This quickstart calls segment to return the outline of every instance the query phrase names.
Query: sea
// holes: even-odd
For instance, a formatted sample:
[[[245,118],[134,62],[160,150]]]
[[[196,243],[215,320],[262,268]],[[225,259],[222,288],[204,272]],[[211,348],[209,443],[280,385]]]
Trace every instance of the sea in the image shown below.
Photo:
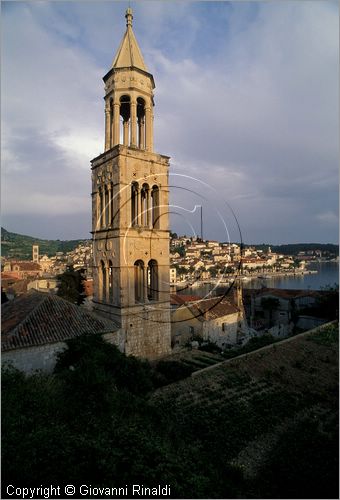
[[[320,290],[326,287],[339,285],[339,262],[314,262],[309,264],[307,270],[316,271],[316,273],[293,276],[284,276],[272,277],[265,279],[255,278],[243,282],[243,287],[256,289],[264,286],[270,288],[312,290]],[[196,283],[190,287],[177,286],[177,293],[189,295],[205,296],[215,288],[218,293],[223,293],[225,287],[222,287],[211,284],[202,284]]]

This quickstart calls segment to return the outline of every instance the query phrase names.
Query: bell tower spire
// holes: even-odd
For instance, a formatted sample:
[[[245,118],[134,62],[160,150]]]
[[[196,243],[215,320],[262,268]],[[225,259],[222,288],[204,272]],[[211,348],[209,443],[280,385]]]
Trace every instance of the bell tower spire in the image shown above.
[[[94,266],[93,270],[94,286],[93,308],[98,313],[115,320],[120,328],[115,342],[125,353],[151,359],[169,354],[171,350],[169,261],[169,192],[168,181],[169,157],[155,153],[153,149],[153,93],[155,86],[153,76],[149,73],[132,28],[133,11],[129,7],[126,12],[126,30],[110,69],[103,79],[105,83],[105,152],[92,161],[92,225]]]
[[[129,7],[126,11],[125,17],[126,19],[126,23],[127,27],[130,26],[132,27],[132,22],[133,18],[132,9]]]
[[[155,87],[153,76],[149,73],[132,28],[132,22],[133,18],[132,9],[128,8],[125,15],[126,21],[126,31],[113,61],[111,69],[104,77],[106,95],[105,96],[105,151],[119,144],[149,151],[153,151],[153,91]]]

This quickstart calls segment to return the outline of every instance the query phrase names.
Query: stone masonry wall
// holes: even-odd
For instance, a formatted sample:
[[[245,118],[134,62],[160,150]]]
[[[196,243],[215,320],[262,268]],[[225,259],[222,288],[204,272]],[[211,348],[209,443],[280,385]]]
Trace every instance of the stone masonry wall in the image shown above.
[[[55,366],[57,354],[67,348],[66,343],[60,342],[59,343],[49,344],[7,351],[2,353],[2,366],[6,363],[10,363],[16,368],[26,373],[31,373],[37,370],[41,370],[48,373],[52,372]]]

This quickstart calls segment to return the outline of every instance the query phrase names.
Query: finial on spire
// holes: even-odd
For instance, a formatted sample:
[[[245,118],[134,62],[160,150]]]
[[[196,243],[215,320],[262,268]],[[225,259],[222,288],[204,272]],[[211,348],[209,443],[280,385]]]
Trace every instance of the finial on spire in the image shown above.
[[[129,7],[126,11],[125,17],[126,19],[126,25],[127,27],[130,26],[132,27],[132,19],[133,21],[132,9]]]

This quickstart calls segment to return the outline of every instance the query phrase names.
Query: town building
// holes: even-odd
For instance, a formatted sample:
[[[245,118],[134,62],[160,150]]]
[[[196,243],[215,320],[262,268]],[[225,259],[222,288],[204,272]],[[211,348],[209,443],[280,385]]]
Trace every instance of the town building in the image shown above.
[[[243,312],[234,302],[222,296],[191,301],[189,296],[186,302],[185,296],[183,296],[184,303],[174,310],[172,317],[172,333],[173,345],[182,345],[192,340],[200,340],[214,343],[219,347],[223,349],[234,346],[243,338],[244,334],[243,330],[246,328]]]
[[[33,245],[32,248],[32,261],[36,263],[39,263],[39,246],[37,245]]]
[[[101,155],[92,160],[92,209],[94,310],[108,318],[114,319],[120,326],[121,339],[120,348],[126,353],[150,359],[171,353],[169,262],[168,179],[169,157],[155,153],[153,149],[153,93],[155,86],[153,76],[149,73],[132,28],[132,11],[129,7],[126,12],[126,31],[110,69],[103,79],[105,83],[105,150]]]
[[[19,370],[30,373],[36,370],[52,371],[55,365],[57,355],[67,347],[65,341],[79,336],[83,334],[101,334],[109,342],[115,343],[118,329],[116,324],[112,321],[98,316],[55,295],[30,290],[27,294],[21,296],[2,305],[2,330],[1,339],[2,363],[9,363]]]
[[[3,271],[6,275],[6,277],[10,277],[18,279],[22,279],[37,278],[41,275],[41,266],[37,263],[25,261],[6,261],[3,267]]]

